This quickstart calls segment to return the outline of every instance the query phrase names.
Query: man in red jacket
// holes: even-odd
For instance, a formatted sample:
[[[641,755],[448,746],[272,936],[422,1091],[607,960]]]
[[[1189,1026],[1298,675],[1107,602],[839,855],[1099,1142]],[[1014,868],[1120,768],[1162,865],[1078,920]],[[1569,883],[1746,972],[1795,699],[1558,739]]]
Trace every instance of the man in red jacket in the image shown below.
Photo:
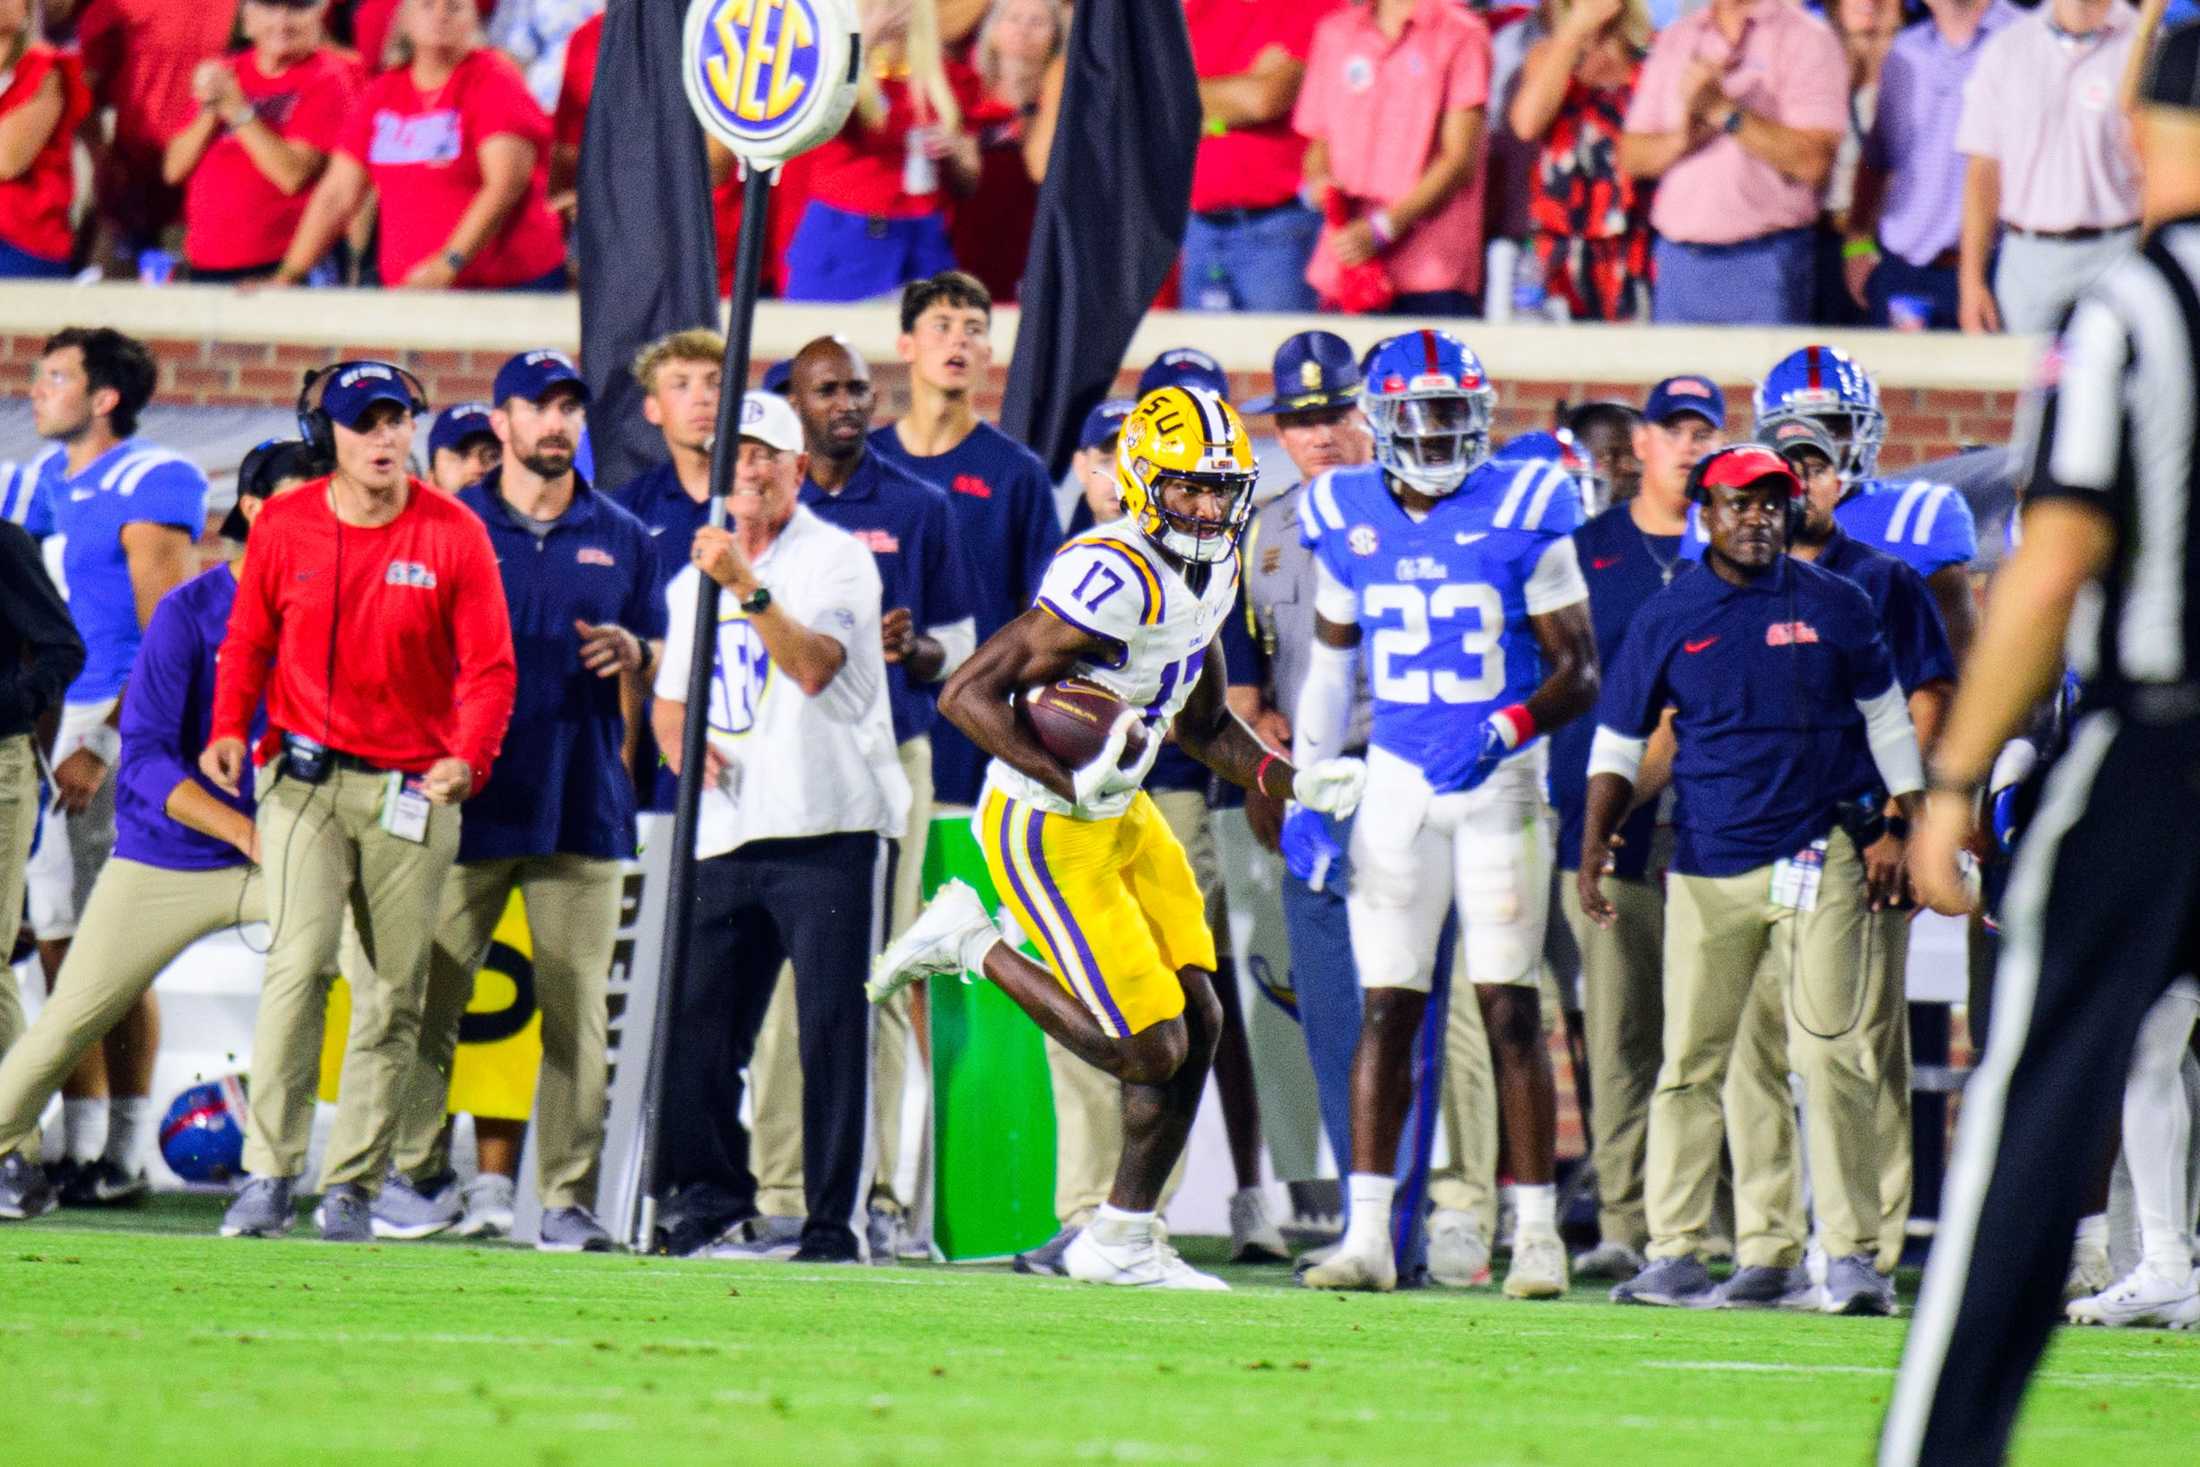
[[[335,970],[345,908],[354,911],[369,972],[353,975],[351,1026],[318,1218],[326,1241],[369,1241],[371,1201],[387,1169],[403,1085],[414,1059],[439,898],[460,839],[459,803],[485,785],[513,707],[517,671],[501,578],[480,518],[405,472],[421,402],[414,380],[384,362],[345,362],[310,386],[306,405],[335,472],[270,505],[257,524],[218,663],[211,737],[200,766],[214,784],[234,792],[247,757],[245,734],[264,693],[269,721],[262,756],[280,750],[257,815],[272,933],[256,1026],[245,1165],[253,1178],[225,1214],[223,1236],[272,1236],[293,1224],[292,1185],[303,1168],[311,1129],[324,1014],[323,976]]]

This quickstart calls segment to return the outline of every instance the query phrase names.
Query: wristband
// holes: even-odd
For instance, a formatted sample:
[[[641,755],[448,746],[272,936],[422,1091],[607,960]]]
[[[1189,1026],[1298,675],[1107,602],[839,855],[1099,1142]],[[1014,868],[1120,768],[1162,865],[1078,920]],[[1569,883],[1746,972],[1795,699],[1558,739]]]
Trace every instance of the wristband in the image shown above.
[[[1265,774],[1270,765],[1279,762],[1282,756],[1272,752],[1267,752],[1256,767],[1252,786],[1255,792],[1269,798],[1276,798],[1265,789]]]
[[[91,753],[110,769],[117,768],[121,746],[121,735],[116,727],[102,722],[86,732],[78,747]]]
[[[1395,242],[1397,232],[1388,211],[1379,210],[1369,214],[1367,222],[1380,244],[1386,247]]]
[[[1927,791],[1935,793],[1953,794],[1966,798],[1974,797],[1979,791],[1979,781],[1954,779],[1935,772],[1929,772],[1926,781]]]
[[[1202,126],[1202,131],[1205,136],[1212,137],[1221,137],[1226,136],[1229,130],[1228,123],[1218,115],[1210,115],[1203,119]]]
[[[1495,726],[1508,749],[1516,749],[1535,736],[1537,729],[1535,720],[1525,703],[1498,710],[1491,715],[1490,722]]]
[[[223,112],[220,118],[231,131],[236,131],[256,120],[258,115],[255,109],[248,103],[238,108]]]
[[[1875,239],[1859,238],[1846,241],[1842,248],[1842,257],[1846,260],[1865,258],[1877,258],[1881,253]]]
[[[1733,104],[1721,125],[1721,131],[1730,136],[1739,134],[1745,119],[1745,112],[1739,104]]]

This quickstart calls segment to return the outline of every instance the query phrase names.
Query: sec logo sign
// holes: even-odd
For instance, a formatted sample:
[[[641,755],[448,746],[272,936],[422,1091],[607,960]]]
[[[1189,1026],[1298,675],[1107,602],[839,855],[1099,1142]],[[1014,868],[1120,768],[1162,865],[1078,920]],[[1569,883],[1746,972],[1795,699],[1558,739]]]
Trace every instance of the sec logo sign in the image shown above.
[[[853,104],[861,54],[852,0],[692,0],[687,13],[683,55],[683,83],[691,108],[705,129],[745,161],[767,169],[826,140],[841,128]]]

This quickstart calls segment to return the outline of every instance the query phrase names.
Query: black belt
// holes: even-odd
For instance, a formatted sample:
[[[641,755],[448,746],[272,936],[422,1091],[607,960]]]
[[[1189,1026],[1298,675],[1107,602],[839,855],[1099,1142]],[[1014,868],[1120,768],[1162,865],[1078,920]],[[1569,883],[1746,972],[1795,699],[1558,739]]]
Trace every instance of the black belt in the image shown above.
[[[2096,240],[2126,233],[2136,229],[2137,221],[2106,227],[2084,227],[2067,230],[2033,230],[2006,223],[2002,226],[2011,233],[2027,238],[2060,242],[2080,242]]]
[[[1254,208],[1241,208],[1200,211],[1195,216],[1204,223],[1217,226],[1250,223],[1273,216],[1286,210],[1303,208],[1302,204],[1295,198],[1269,206]]]

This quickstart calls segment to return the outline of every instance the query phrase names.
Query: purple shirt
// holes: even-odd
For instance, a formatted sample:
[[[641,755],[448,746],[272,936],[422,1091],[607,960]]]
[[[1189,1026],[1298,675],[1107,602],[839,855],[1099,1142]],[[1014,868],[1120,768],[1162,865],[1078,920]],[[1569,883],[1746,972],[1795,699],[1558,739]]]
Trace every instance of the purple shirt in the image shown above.
[[[1958,246],[1966,161],[1954,143],[1965,85],[1990,36],[2023,14],[2001,0],[1987,9],[1968,45],[1953,48],[1930,18],[1902,30],[1894,41],[1882,71],[1874,123],[1864,145],[1863,161],[1889,175],[1877,229],[1882,249],[1920,267]]]
[[[228,566],[218,566],[175,588],[160,600],[140,644],[120,718],[121,750],[115,796],[116,839],[112,855],[163,869],[183,871],[219,870],[245,863],[236,847],[181,825],[165,813],[166,799],[179,783],[192,779],[218,800],[250,818],[254,814],[253,772],[248,764],[234,798],[213,787],[198,771],[197,761],[210,736],[217,651],[223,641],[238,583]],[[256,744],[266,726],[264,708],[254,714],[249,742]]]

